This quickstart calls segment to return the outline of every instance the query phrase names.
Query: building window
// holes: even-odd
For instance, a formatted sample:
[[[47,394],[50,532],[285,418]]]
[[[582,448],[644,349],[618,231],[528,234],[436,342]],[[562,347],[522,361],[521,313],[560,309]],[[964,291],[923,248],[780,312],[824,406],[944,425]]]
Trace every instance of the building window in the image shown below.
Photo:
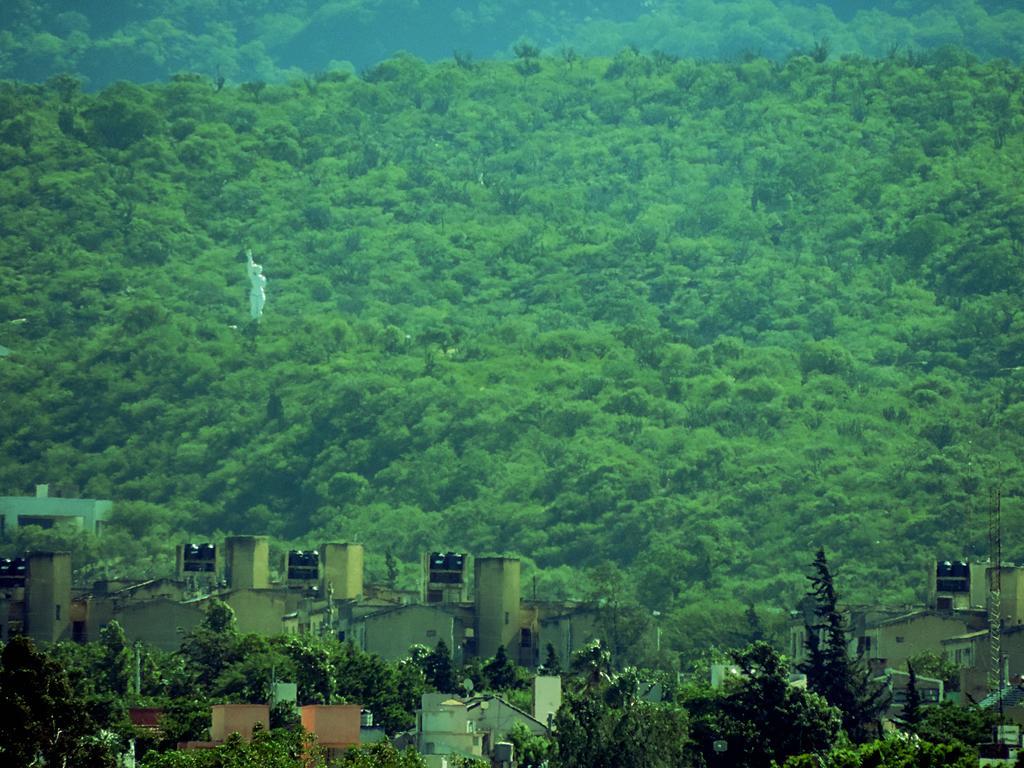
[[[436,637],[437,633],[435,629],[430,629],[426,631],[426,637],[431,638]]]
[[[442,592],[439,590],[428,590],[427,595],[427,603],[440,603],[442,600]]]
[[[504,622],[506,626],[510,623],[510,616],[509,612],[505,612],[504,617]]]
[[[55,607],[55,619],[59,621],[61,618],[61,607],[58,603]]]
[[[903,643],[905,641],[905,637],[903,636],[897,636],[895,637],[895,641],[898,645],[899,644]]]
[[[520,646],[524,648],[528,648],[532,646],[532,633],[530,629],[526,628],[522,628],[521,631],[520,642]]]

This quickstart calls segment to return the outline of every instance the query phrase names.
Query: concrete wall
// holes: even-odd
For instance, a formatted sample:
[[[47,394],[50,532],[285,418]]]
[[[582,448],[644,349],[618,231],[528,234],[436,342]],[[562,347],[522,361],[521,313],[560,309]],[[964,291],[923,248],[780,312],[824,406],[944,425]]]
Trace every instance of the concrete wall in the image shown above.
[[[0,497],[0,532],[9,533],[21,525],[30,522],[32,518],[55,523],[70,521],[87,531],[97,534],[101,532],[103,523],[108,520],[114,504],[108,500],[55,498],[44,495],[33,497],[22,497],[6,496]]]
[[[361,705],[355,704],[343,705],[308,705],[300,708],[300,717],[303,727],[309,732],[315,734],[317,743],[325,747],[339,749],[358,745],[360,741],[360,721]]]
[[[71,553],[56,553],[35,553],[29,555],[25,593],[26,609],[26,632],[34,641],[51,642],[70,638],[71,614]]]
[[[346,543],[325,543],[320,547],[321,580],[321,595],[328,595],[328,584],[333,588],[333,596],[334,600],[359,599],[363,594],[364,552],[362,545]]]
[[[939,595],[952,600],[952,608],[959,610],[967,610],[975,608],[985,609],[988,600],[989,586],[987,572],[989,566],[987,562],[980,562],[968,561],[969,583],[968,590],[963,592],[938,592],[937,568],[940,561],[930,561],[928,573],[928,594],[927,607],[934,610],[939,609]]]
[[[562,696],[561,677],[556,675],[538,675],[533,678],[532,689],[532,701],[533,717],[538,721],[546,725],[549,721],[549,716],[553,717],[560,707],[562,702]]]
[[[898,669],[905,669],[907,659],[922,652],[942,653],[942,640],[963,634],[976,628],[976,621],[971,617],[921,611],[898,619],[890,620],[868,630],[866,635],[872,638],[871,658],[884,661],[886,666]]]
[[[980,699],[987,689],[988,676],[991,659],[988,632],[968,637],[945,641],[942,647],[947,660],[962,665],[961,684],[962,689],[976,699]],[[1003,659],[1005,673],[1010,680],[1024,675],[1024,626],[1019,625],[1011,628],[1004,628],[1000,637],[1000,655]]]
[[[440,552],[424,552],[422,558],[423,576],[421,602],[430,605],[448,605],[462,603],[468,601],[468,576],[471,559],[466,553]],[[432,566],[432,562],[435,556],[444,561],[444,565]],[[461,558],[461,565],[456,566],[455,561]]]
[[[1012,626],[1024,624],[1024,568],[1003,566],[1001,576],[1000,612],[1003,618],[1004,626]]]
[[[236,626],[240,633],[254,633],[268,636],[281,635],[284,631],[282,618],[287,614],[298,610],[302,605],[303,599],[301,594],[281,589],[236,589],[219,597],[235,611],[237,621]]]
[[[186,558],[192,543],[176,544],[175,552],[176,558],[175,578],[179,581],[191,579],[200,584],[214,584],[220,580],[224,571],[223,556],[223,546],[214,545],[214,557],[212,561],[200,561],[204,567],[213,566],[211,571],[186,570]],[[210,545],[210,542],[193,542],[197,544]]]
[[[541,659],[546,657],[548,644],[553,645],[563,668],[568,668],[573,653],[601,636],[597,626],[597,614],[591,610],[583,609],[570,614],[541,620],[538,640]]]
[[[468,713],[464,703],[447,694],[438,694],[423,694],[417,720],[417,750],[424,755],[442,755],[455,753],[482,756],[482,735],[476,733],[470,725]]]
[[[239,733],[244,741],[251,741],[254,727],[257,723],[261,724],[264,730],[269,730],[269,706],[265,704],[222,704],[211,706],[211,740],[216,741],[225,741],[232,733]]]
[[[481,658],[493,657],[499,646],[504,646],[510,658],[518,659],[517,643],[519,632],[520,598],[520,562],[517,558],[497,557],[482,557],[475,560],[475,590],[477,656]]]
[[[439,640],[443,640],[457,661],[463,634],[462,624],[453,616],[441,610],[424,606],[404,606],[363,617],[352,624],[353,640],[366,651],[378,655],[387,660],[392,661],[406,657],[412,644],[422,644],[433,650]]]
[[[527,713],[516,708],[500,697],[490,696],[471,702],[467,708],[468,716],[475,724],[476,732],[489,735],[489,739],[485,739],[485,748],[505,739],[512,728],[517,723],[524,724],[533,735],[545,735],[547,731],[546,725]]]
[[[269,587],[269,536],[233,536],[227,538],[224,543],[225,555],[225,574],[230,589],[264,589]]]
[[[204,618],[205,604],[200,602],[182,603],[163,598],[159,598],[148,602],[130,603],[116,607],[112,617],[121,624],[128,638],[133,641],[140,641],[167,651],[174,651],[179,648],[184,633],[198,626]]]

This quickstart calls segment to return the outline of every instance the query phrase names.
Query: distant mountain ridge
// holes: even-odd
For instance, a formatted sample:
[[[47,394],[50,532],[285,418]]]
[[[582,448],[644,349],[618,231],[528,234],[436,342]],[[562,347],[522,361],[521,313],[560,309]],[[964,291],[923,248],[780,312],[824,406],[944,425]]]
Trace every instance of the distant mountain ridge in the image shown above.
[[[780,59],[826,40],[835,54],[884,55],[895,49],[926,51],[946,44],[964,47],[983,59],[1005,57],[1018,62],[1024,49],[1024,14],[1016,4],[978,0],[951,5],[920,2],[883,3],[865,0],[821,4],[804,0],[685,1],[631,0],[627,2],[559,0],[537,6],[520,0],[498,3],[457,0],[373,0],[262,2],[179,0],[122,3],[13,0],[0,9],[0,77],[37,81],[62,73],[77,74],[93,89],[121,79],[140,82],[165,80],[177,72],[191,71],[237,83],[248,80],[280,81],[337,66],[371,67],[403,50],[430,61],[448,58],[455,50],[481,58],[512,57],[514,45],[525,39],[551,52],[570,47],[587,55],[613,55],[627,46],[704,59],[727,59],[749,54]]]

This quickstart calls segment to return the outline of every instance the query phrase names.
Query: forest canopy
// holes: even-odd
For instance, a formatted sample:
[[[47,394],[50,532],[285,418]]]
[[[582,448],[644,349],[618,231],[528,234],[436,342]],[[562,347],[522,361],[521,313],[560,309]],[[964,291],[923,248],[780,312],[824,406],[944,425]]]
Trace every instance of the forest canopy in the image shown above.
[[[1024,52],[1024,12],[1013,0],[959,0],[945,3],[905,0],[895,3],[870,0],[636,0],[554,0],[540,4],[516,0],[446,0],[420,3],[412,0],[231,0],[152,0],[112,5],[106,0],[6,0],[0,8],[0,77],[37,81],[65,72],[75,73],[94,89],[118,80],[157,81],[186,70],[237,83],[258,79],[278,83],[306,72],[371,67],[403,50],[433,62],[458,51],[464,57],[512,59],[516,46],[525,40],[551,54],[569,48],[582,54],[609,56],[628,46],[692,58],[721,60],[749,54],[781,60],[795,51],[884,56],[896,50],[922,52],[949,45],[963,47],[983,59],[1004,57],[1019,63]]]
[[[1006,60],[981,61],[963,48],[877,58],[797,55],[781,61],[755,56],[710,64],[627,48],[613,57],[551,56],[522,45],[511,61],[388,59],[358,75],[336,71],[275,84],[222,85],[208,75],[184,74],[153,86],[121,82],[88,94],[73,77],[0,87],[0,346],[0,490],[17,495],[48,479],[84,496],[116,499],[126,539],[235,531],[313,542],[340,536],[413,562],[429,547],[518,552],[537,571],[542,595],[573,591],[564,567],[626,566],[640,598],[650,609],[685,611],[709,595],[757,604],[791,604],[804,592],[807,553],[826,543],[851,595],[913,601],[929,558],[982,552],[989,490],[1002,488],[1006,557],[1024,559],[1020,458],[1024,444],[1024,243],[1022,71]],[[263,321],[249,321],[246,248],[269,278]]]

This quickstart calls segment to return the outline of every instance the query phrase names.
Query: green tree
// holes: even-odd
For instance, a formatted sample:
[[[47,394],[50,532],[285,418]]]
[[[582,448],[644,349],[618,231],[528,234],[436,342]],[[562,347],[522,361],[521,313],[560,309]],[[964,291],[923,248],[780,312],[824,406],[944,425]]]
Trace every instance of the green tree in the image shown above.
[[[18,636],[8,641],[0,655],[0,759],[5,765],[30,767],[65,766],[69,768],[112,768],[118,764],[116,745],[101,737],[99,728],[89,715],[82,701],[74,695],[64,670],[36,648],[29,638]]]
[[[878,719],[887,702],[885,688],[871,681],[868,671],[861,658],[851,659],[849,654],[845,621],[839,607],[836,593],[824,549],[819,548],[813,565],[814,573],[809,578],[811,586],[808,596],[814,600],[814,623],[806,627],[808,658],[799,668],[808,675],[808,689],[819,694],[842,713],[843,727],[853,741],[864,741],[878,731]]]
[[[504,738],[513,744],[516,763],[523,768],[540,768],[550,760],[554,753],[554,741],[544,736],[534,734],[524,723],[516,722]]]
[[[307,637],[289,637],[283,643],[283,651],[291,661],[296,674],[297,694],[299,704],[328,704],[334,702],[337,688],[338,657],[337,648],[320,641]]]
[[[417,752],[411,747],[403,751],[399,751],[389,742],[385,741],[377,744],[362,746],[348,750],[332,764],[336,768],[423,768],[426,764]]]
[[[634,670],[628,670],[613,677],[588,677],[569,690],[554,720],[556,749],[554,765],[564,768],[583,768],[646,767],[665,768],[690,764],[687,746],[688,721],[685,711],[675,705],[645,701],[637,696],[639,681]]]
[[[916,674],[942,680],[946,691],[959,691],[959,675],[960,667],[950,660],[935,652],[925,651],[912,656],[908,661],[908,669],[912,664]]]
[[[541,674],[548,675],[559,675],[561,672],[561,663],[553,643],[548,643],[546,647],[546,656],[544,661],[538,670]]]
[[[436,691],[446,693],[454,693],[458,690],[455,672],[449,649],[443,640],[439,640],[435,648],[423,658],[423,671],[428,685],[433,687]]]
[[[208,604],[202,622],[196,627],[185,635],[178,653],[186,661],[187,673],[194,678],[201,688],[207,692],[211,691],[218,678],[234,663],[241,659],[240,648],[240,637],[235,629],[235,615],[230,606],[213,597]]]
[[[998,713],[992,710],[983,710],[975,705],[963,707],[955,705],[952,701],[947,700],[937,705],[924,707],[914,731],[921,738],[934,743],[957,742],[973,746],[990,741],[993,727],[998,722]]]
[[[169,697],[164,706],[164,714],[160,722],[162,740],[159,745],[162,750],[172,749],[181,741],[201,741],[209,738],[209,729],[211,725],[211,711],[209,701],[203,697],[196,697],[194,689],[191,696],[186,694]]]
[[[639,663],[645,654],[643,642],[650,628],[650,615],[635,600],[628,578],[622,568],[610,562],[604,562],[590,573],[592,586],[589,599],[597,615],[597,628],[605,642],[613,663],[617,668],[632,663]]]
[[[574,652],[570,664],[570,668],[576,684],[590,690],[601,690],[612,678],[612,665],[611,656],[602,640],[595,640]]]
[[[523,683],[518,666],[508,657],[504,646],[499,646],[495,656],[486,663],[482,669],[484,675],[491,690],[500,691],[523,687]]]
[[[250,743],[243,741],[238,734],[232,734],[224,744],[210,749],[174,751],[163,753],[149,753],[142,762],[142,768],[257,768],[326,768],[326,762],[322,750],[311,736],[303,731],[290,731],[281,729],[270,732],[257,729]]]
[[[791,685],[788,679],[788,669],[775,650],[763,642],[756,642],[745,649],[732,653],[732,660],[739,669],[739,675],[727,684],[725,695],[719,700],[710,720],[712,727],[704,726],[703,732],[713,738],[724,739],[728,745],[728,758],[733,765],[765,767],[781,763],[789,756],[812,752],[826,752],[841,729],[839,712],[826,703],[822,697]],[[715,759],[706,736],[700,746],[707,760],[712,763]]]
[[[903,768],[907,766],[926,766],[938,768],[970,768],[978,764],[976,753],[960,742],[934,743],[900,733],[896,733],[861,745],[852,745],[848,742],[839,741],[827,754],[806,754],[790,758],[784,764],[786,768]]]
[[[906,698],[902,708],[901,719],[908,728],[912,731],[921,719],[921,700],[920,693],[917,686],[917,678],[915,669],[912,663],[908,662],[908,677],[906,691]]]
[[[150,93],[139,86],[122,81],[105,90],[97,99],[93,106],[84,111],[83,115],[90,121],[92,132],[102,144],[118,149],[124,149],[146,137],[158,133],[163,124],[160,115],[152,108]]]
[[[123,697],[127,695],[132,684],[134,661],[134,651],[129,645],[123,629],[116,620],[112,620],[100,630],[100,642],[103,652],[103,656],[100,663],[106,686],[110,691]]]

